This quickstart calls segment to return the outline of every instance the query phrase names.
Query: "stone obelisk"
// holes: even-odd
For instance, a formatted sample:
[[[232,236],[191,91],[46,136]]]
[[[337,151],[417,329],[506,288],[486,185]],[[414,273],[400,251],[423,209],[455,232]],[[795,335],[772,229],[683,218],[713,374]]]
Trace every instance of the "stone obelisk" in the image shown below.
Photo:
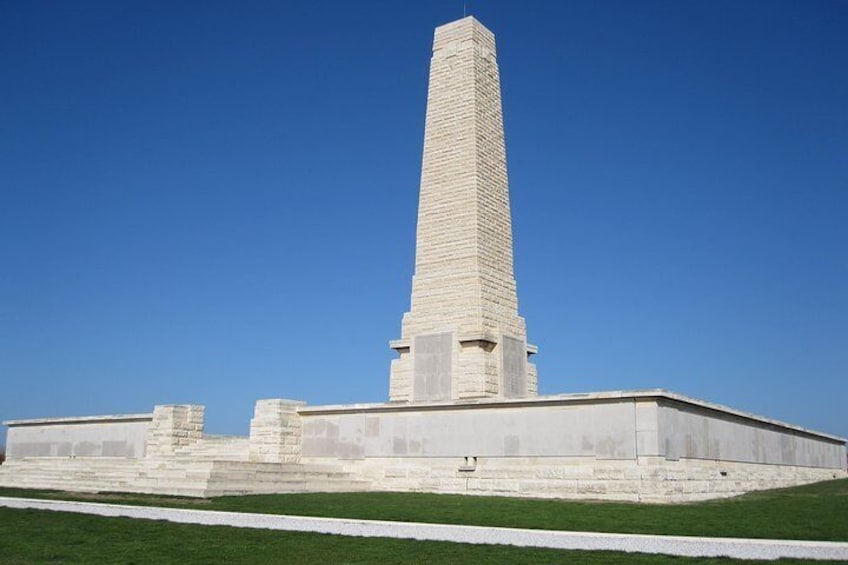
[[[430,70],[417,229],[416,257],[410,311],[403,316],[401,338],[389,344],[400,354],[391,365],[390,400],[394,402],[444,401],[485,397],[518,398],[536,395],[537,381],[535,366],[527,360],[537,349],[527,344],[525,320],[518,315],[516,285],[513,272],[513,249],[499,74],[493,34],[471,16],[436,28]]]

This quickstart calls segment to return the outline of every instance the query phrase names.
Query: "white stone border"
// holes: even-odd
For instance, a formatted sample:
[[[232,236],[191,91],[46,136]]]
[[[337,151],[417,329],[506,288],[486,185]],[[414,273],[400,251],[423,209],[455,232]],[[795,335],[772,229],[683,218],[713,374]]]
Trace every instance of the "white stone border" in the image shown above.
[[[574,550],[635,552],[697,557],[729,557],[739,559],[773,560],[783,558],[826,560],[848,560],[848,542],[839,542],[722,538],[558,531],[404,522],[293,516],[123,505],[99,503],[44,500],[24,498],[0,497],[0,506],[12,508],[72,512],[112,517],[163,520],[180,523],[320,533],[349,536],[394,538],[479,544],[489,544]]]

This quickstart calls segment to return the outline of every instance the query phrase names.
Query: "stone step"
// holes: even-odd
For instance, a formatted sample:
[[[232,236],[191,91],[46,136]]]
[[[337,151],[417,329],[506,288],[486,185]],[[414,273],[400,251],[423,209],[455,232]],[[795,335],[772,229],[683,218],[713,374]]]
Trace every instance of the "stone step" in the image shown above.
[[[320,464],[273,463],[225,460],[212,460],[204,458],[182,456],[167,460],[145,459],[132,460],[104,458],[77,459],[69,458],[34,458],[9,461],[0,468],[0,486],[85,491],[109,491],[154,493],[194,497],[260,493],[307,492],[336,492],[366,490],[369,482],[355,480],[338,465]]]
[[[174,455],[178,457],[189,457],[195,459],[218,460],[248,461],[250,448],[249,438],[237,436],[204,436],[199,442],[179,448]]]
[[[290,480],[344,480],[350,477],[347,473],[320,473],[298,472],[285,472],[281,473],[267,472],[216,471],[209,475],[210,480],[248,481],[261,482],[277,480],[280,477],[284,477]]]
[[[248,483],[242,484],[230,483],[220,487],[211,483],[206,495],[210,497],[217,496],[229,496],[255,494],[275,494],[317,492],[353,492],[369,490],[369,483],[353,481],[341,482],[328,482],[324,483],[307,481],[301,484],[271,484],[271,483],[256,485]]]

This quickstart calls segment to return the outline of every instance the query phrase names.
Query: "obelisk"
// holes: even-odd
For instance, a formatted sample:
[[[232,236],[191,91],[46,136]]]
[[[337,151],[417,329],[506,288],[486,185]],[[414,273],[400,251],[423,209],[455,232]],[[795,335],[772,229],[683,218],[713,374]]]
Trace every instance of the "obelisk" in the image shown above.
[[[525,320],[518,315],[516,285],[513,272],[513,248],[499,75],[493,34],[471,16],[436,28],[430,70],[417,229],[415,272],[413,277],[410,311],[403,316],[401,338],[389,344],[400,354],[391,365],[390,400],[394,402],[432,402],[484,397],[517,398],[537,395],[536,367],[527,360],[537,349],[527,343]]]

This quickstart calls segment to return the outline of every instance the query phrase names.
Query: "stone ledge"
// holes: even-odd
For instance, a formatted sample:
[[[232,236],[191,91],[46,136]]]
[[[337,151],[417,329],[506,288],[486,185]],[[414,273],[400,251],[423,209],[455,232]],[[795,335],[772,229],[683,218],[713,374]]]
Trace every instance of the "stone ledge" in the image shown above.
[[[464,333],[459,335],[458,340],[460,343],[477,342],[484,342],[497,345],[499,339],[493,334],[486,332],[475,332],[473,333]]]
[[[145,413],[143,414],[125,414],[70,417],[40,418],[34,419],[23,419],[2,421],[2,424],[9,427],[22,426],[31,426],[61,424],[76,424],[97,423],[120,422],[145,421],[152,421],[153,417],[153,413]]]
[[[393,340],[389,342],[389,347],[394,350],[407,349],[411,348],[411,341],[403,339],[396,339],[398,340]]]

